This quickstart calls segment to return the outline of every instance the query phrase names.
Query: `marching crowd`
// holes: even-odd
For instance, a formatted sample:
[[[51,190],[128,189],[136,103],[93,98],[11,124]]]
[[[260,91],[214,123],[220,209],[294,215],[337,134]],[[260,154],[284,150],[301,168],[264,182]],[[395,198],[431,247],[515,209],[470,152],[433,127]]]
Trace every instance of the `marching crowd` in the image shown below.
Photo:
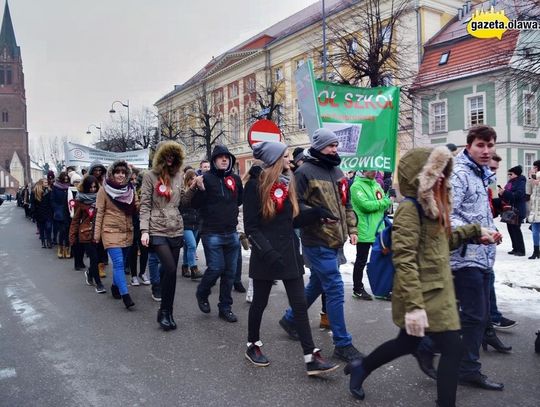
[[[57,176],[51,171],[31,189],[22,190],[17,197],[27,216],[35,220],[43,249],[56,247],[58,259],[73,258],[75,270],[85,270],[85,282],[100,294],[107,293],[102,280],[107,276],[106,264],[112,263],[111,294],[129,309],[134,306],[128,285],[150,285],[153,299],[160,302],[156,320],[165,332],[177,328],[173,315],[178,264],[182,247],[181,276],[199,281],[195,295],[200,312],[211,313],[210,292],[219,280],[218,317],[230,323],[236,322],[231,291],[247,292],[241,281],[241,245],[251,249],[247,298],[250,304],[245,357],[255,366],[267,366],[271,363],[262,349],[261,320],[273,287],[278,279],[284,283],[289,305],[279,322],[290,338],[300,342],[308,375],[319,375],[338,369],[338,365],[323,356],[313,341],[308,314],[309,307],[322,296],[321,326],[330,327],[335,347],[333,357],[346,362],[345,373],[350,375],[350,393],[359,400],[365,397],[364,384],[373,370],[404,354],[414,354],[423,372],[437,380],[437,406],[455,406],[457,383],[492,390],[503,390],[503,384],[491,380],[481,371],[480,346],[508,354],[512,350],[497,337],[495,329],[509,329],[517,323],[503,316],[496,307],[493,267],[497,245],[502,239],[492,220],[500,214],[507,224],[515,256],[525,256],[525,247],[520,227],[526,217],[526,199],[530,199],[528,220],[533,232],[534,245],[531,261],[540,257],[540,161],[535,162],[527,180],[520,165],[509,170],[509,181],[503,189],[496,182],[495,173],[501,158],[495,154],[496,133],[489,125],[470,128],[463,151],[453,153],[450,146],[413,149],[402,157],[397,168],[399,193],[404,199],[393,216],[392,253],[395,272],[391,297],[393,320],[399,329],[398,335],[365,356],[358,351],[347,328],[344,310],[344,285],[339,268],[343,261],[343,245],[347,240],[358,249],[353,274],[353,298],[372,301],[362,282],[364,269],[384,215],[392,210],[395,194],[390,173],[382,177],[375,171],[361,171],[350,179],[339,169],[338,138],[330,129],[321,128],[314,132],[310,148],[295,150],[292,157],[285,143],[263,142],[252,146],[256,162],[242,180],[234,171],[236,158],[224,145],[216,146],[209,161],[202,161],[199,169],[183,168],[184,150],[176,141],[160,142],[153,157],[152,169],[140,172],[121,159],[107,167],[96,161],[81,176],[71,166]],[[207,265],[203,273],[198,269],[196,249],[201,240]],[[441,353],[438,369],[433,366],[434,354]],[[308,282],[304,287],[304,267],[310,270]]]

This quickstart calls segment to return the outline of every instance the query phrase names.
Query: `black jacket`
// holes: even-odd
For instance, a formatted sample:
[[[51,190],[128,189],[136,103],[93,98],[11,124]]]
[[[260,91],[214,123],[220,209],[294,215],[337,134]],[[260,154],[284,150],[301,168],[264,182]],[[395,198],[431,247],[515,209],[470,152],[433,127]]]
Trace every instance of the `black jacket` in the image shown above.
[[[200,218],[198,210],[191,207],[181,207],[180,210],[182,218],[183,218],[184,230],[188,229],[189,230],[199,230]]]
[[[211,169],[203,175],[205,190],[198,190],[193,197],[191,201],[191,206],[199,211],[202,221],[201,234],[209,234],[231,233],[235,232],[238,222],[239,206],[242,205],[243,193],[243,188],[241,180],[239,176],[233,173],[234,165],[236,161],[235,157],[231,154],[225,146],[218,145],[214,148],[211,159]],[[215,166],[214,162],[216,157],[224,154],[229,155],[230,159],[229,167],[225,170],[218,170]],[[227,180],[234,180],[234,190],[226,185]]]
[[[53,217],[53,211],[51,203],[51,198],[52,194],[50,190],[46,189],[43,194],[41,201],[36,200],[34,192],[31,195],[31,199],[34,216],[35,220],[39,222],[51,221],[52,223]]]
[[[511,187],[509,190],[505,190],[502,195],[502,199],[509,204],[519,211],[519,215],[521,222],[526,216],[526,180],[525,176],[521,175],[516,178],[514,178],[507,183],[511,185]]]

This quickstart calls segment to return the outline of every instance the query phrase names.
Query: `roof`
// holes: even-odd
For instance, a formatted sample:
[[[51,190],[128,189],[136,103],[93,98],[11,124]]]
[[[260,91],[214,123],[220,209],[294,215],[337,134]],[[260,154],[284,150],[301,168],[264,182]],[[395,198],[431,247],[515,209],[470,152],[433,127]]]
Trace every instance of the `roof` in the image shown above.
[[[1,30],[0,31],[0,49],[8,48],[7,49],[10,56],[15,57],[20,56],[20,49],[17,44],[13,27],[9,9],[8,1],[6,0],[3,17]]]
[[[467,33],[466,27],[472,13],[468,13],[461,21],[456,16],[425,44],[424,51],[424,56],[417,75],[411,89],[416,89],[506,68],[509,66],[519,38],[519,31],[506,31],[500,41],[496,38],[486,39],[481,39],[473,37]],[[530,0],[504,0],[496,3],[495,10],[504,9],[506,16],[512,19],[521,14],[530,11]],[[491,2],[487,1],[472,7],[472,12],[483,7],[487,11],[491,6]],[[447,63],[440,65],[441,57],[444,53],[449,53]]]
[[[244,58],[264,49],[270,45],[287,37],[317,22],[322,20],[322,16],[321,1],[317,2],[271,26],[213,59],[194,75],[181,85],[175,85],[174,89],[158,100],[156,104],[160,103],[176,93],[180,92],[199,82],[203,78],[216,72],[221,69],[243,60]],[[325,8],[327,16],[337,13],[348,7],[358,2],[358,0],[326,0]],[[234,54],[238,55],[239,51],[243,56],[227,63],[222,62]],[[218,64],[220,69],[216,69]]]

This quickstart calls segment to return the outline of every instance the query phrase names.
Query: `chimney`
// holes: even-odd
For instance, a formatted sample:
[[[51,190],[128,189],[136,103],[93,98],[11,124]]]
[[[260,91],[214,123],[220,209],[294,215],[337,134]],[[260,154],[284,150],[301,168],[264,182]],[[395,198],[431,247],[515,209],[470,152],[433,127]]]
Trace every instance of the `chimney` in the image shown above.
[[[460,22],[463,18],[463,10],[462,8],[458,8],[458,19]]]

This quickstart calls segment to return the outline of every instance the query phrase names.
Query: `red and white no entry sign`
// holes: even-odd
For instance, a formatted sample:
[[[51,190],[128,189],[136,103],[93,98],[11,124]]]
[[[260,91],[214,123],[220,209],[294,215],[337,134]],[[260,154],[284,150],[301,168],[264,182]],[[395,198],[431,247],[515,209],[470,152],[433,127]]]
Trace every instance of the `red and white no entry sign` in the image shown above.
[[[268,141],[281,142],[281,132],[278,126],[273,122],[266,119],[262,119],[257,121],[253,124],[249,130],[248,135],[248,142],[250,146],[264,141]]]

